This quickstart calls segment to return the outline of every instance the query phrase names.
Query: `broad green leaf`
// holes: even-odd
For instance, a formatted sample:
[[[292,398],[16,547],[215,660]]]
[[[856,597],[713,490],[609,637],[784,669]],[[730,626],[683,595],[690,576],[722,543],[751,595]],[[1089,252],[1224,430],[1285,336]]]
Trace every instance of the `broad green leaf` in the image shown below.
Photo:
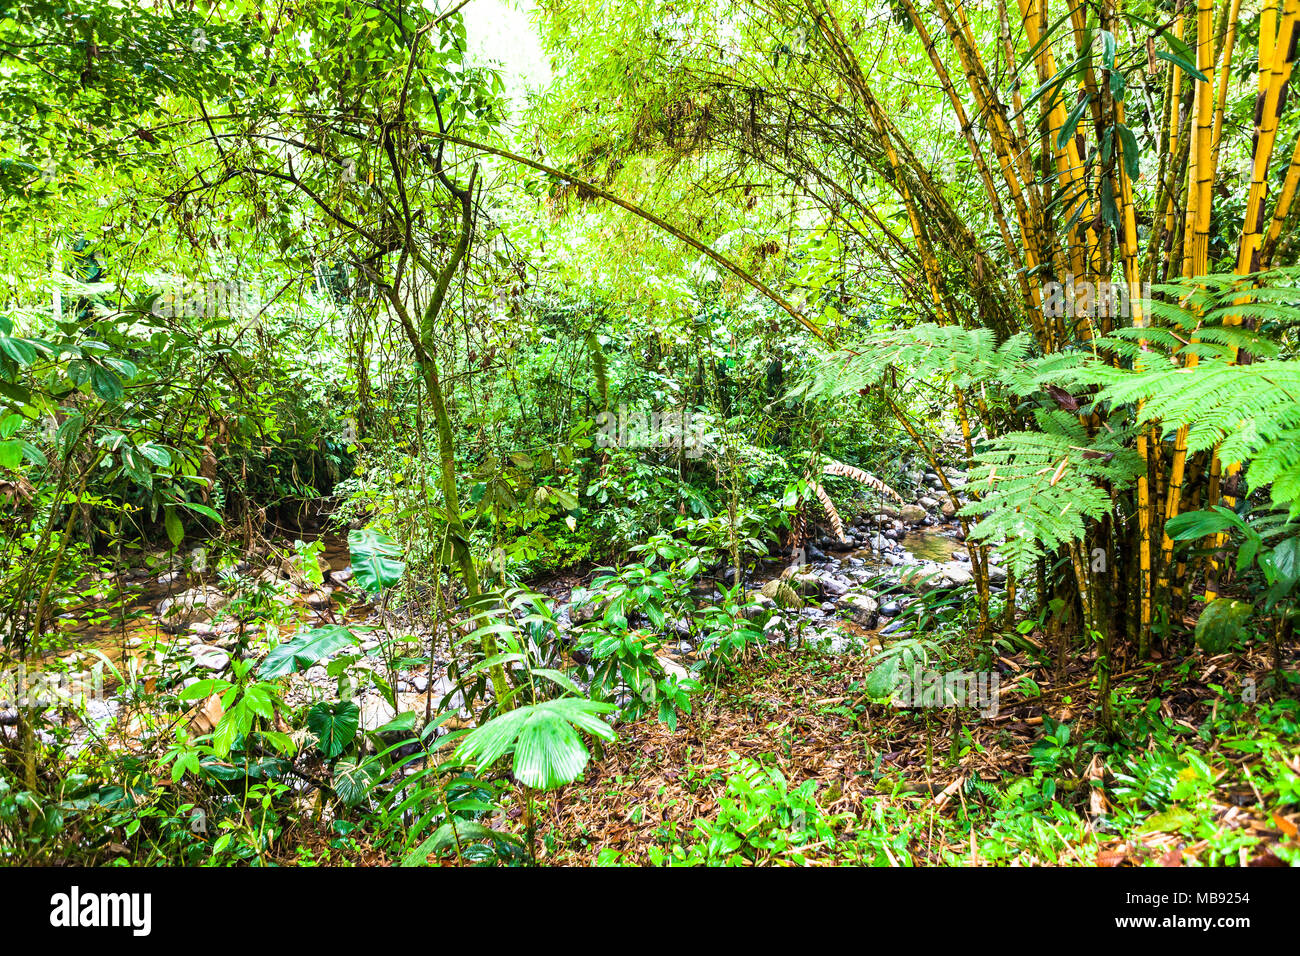
[[[1213,655],[1225,652],[1242,632],[1246,621],[1253,611],[1252,605],[1227,598],[1219,598],[1209,604],[1202,612],[1195,629],[1195,640],[1198,646],[1207,653]]]
[[[95,394],[105,402],[114,403],[120,401],[123,396],[123,388],[116,374],[106,368],[95,367],[91,374],[91,387]]]
[[[467,736],[456,751],[456,759],[483,768],[489,766],[510,750],[514,749],[513,773],[520,783],[538,789],[551,789],[572,782],[582,771],[589,759],[589,753],[578,731],[584,731],[607,740],[614,739],[614,731],[597,715],[615,710],[612,705],[578,698],[563,698],[517,708],[491,720]]]
[[[340,625],[329,625],[308,631],[271,649],[259,667],[258,673],[261,678],[266,679],[283,676],[298,670],[302,670],[328,659],[339,650],[357,643],[355,635],[348,629]]]
[[[178,547],[182,542],[184,535],[183,525],[173,508],[166,508],[164,515],[164,526],[169,539],[173,547]]]
[[[307,727],[316,735],[319,746],[326,759],[333,759],[343,752],[355,738],[360,718],[360,709],[356,704],[349,701],[318,702],[308,710],[306,721]]]
[[[136,446],[137,451],[155,465],[161,468],[166,468],[170,466],[172,461],[170,452],[165,448],[152,442],[146,442]]]
[[[404,857],[400,866],[413,867],[425,865],[430,855],[437,854],[478,841],[497,838],[499,834],[480,823],[454,818],[439,827],[434,833]]]
[[[23,339],[0,335],[0,351],[22,366],[30,365],[36,359],[37,353],[35,348],[27,341]]]
[[[372,529],[359,529],[350,532],[348,538],[351,561],[357,582],[370,593],[375,594],[398,583],[405,569],[405,563],[399,557],[397,545],[390,536]]]

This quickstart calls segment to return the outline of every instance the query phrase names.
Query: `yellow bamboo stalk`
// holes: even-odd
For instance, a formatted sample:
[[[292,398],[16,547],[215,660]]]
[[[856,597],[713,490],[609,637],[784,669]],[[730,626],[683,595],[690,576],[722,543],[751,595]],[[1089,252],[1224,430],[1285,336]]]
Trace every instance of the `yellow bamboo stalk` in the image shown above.
[[[1170,87],[1172,100],[1170,122],[1168,134],[1168,155],[1172,158],[1178,155],[1179,135],[1182,119],[1180,110],[1181,98],[1182,69],[1174,63],[1170,76]],[[1172,236],[1175,228],[1177,204],[1174,190],[1171,189],[1166,205],[1165,216],[1165,235]],[[1174,36],[1181,41],[1184,35],[1184,20],[1180,14],[1175,21]]]
[[[1027,267],[1032,270],[1047,258],[1046,250],[1042,249],[1036,218],[1040,213],[1032,194],[1026,195],[1025,184],[1033,181],[1033,175],[1023,159],[1029,153],[1022,137],[1018,140],[999,103],[986,67],[969,31],[961,0],[955,0],[951,10],[944,0],[935,0],[935,7],[955,48],[970,90],[975,98],[979,113],[986,123],[1001,173],[1016,213]],[[1036,288],[1032,309],[1039,308],[1040,299]]]
[[[1233,56],[1237,34],[1237,25],[1240,13],[1241,0],[1231,0],[1231,6],[1227,15],[1226,34],[1218,66],[1219,85],[1215,108],[1211,162],[1213,167],[1217,169],[1217,165],[1221,140]]]
[[[865,108],[882,146],[911,227],[926,281],[935,309],[943,315],[947,312],[940,266],[935,256],[917,203],[909,185],[892,136],[892,126],[870,87],[835,17],[827,5],[823,4],[820,11],[821,34],[843,66],[850,84]]]
[[[1021,245],[1013,240],[1000,198],[982,149],[974,133],[974,128],[948,71],[922,18],[911,0],[903,0],[903,5],[923,45],[940,84],[948,98],[976,165],[991,205],[994,219],[998,226],[1005,249],[1014,267],[1032,321],[1037,327],[1041,296],[1037,286],[1031,287],[1027,271],[1036,265],[1034,252],[1028,242],[1024,242],[1024,257],[1020,251]],[[1022,239],[1025,235],[1027,225],[1022,210],[1018,209]],[[1017,192],[1013,190],[1013,198],[1022,208],[1023,204]]]
[[[1009,138],[1016,144],[1015,161],[1021,182],[1025,184],[1029,207],[1035,213],[1042,208],[1040,189],[1030,164],[1030,141],[1024,118],[1024,105],[1018,81],[1012,88],[1012,104],[1015,120],[1015,134]],[[1009,19],[1005,0],[998,0],[999,32],[1008,69],[1013,68],[1017,61],[1011,38]]]
[[[1273,19],[1274,12],[1270,6],[1261,18],[1260,63],[1260,91],[1257,96],[1255,126],[1255,138],[1252,161],[1252,178],[1238,254],[1237,273],[1243,275],[1259,271],[1259,252],[1262,241],[1268,185],[1267,174],[1273,152],[1283,100],[1283,91],[1290,77],[1296,54],[1296,41],[1300,26],[1300,0],[1286,0],[1276,40],[1268,36],[1267,22]],[[1232,316],[1227,321],[1232,324],[1240,323],[1240,317]]]
[[[1083,181],[1084,167],[1078,145],[1078,136],[1071,137],[1061,148],[1057,147],[1056,140],[1060,130],[1064,127],[1067,114],[1064,104],[1059,96],[1052,96],[1052,105],[1046,116],[1046,125],[1057,171],[1059,185],[1066,195],[1077,196],[1065,209],[1065,220],[1069,221],[1082,204],[1084,210],[1077,221],[1082,224],[1093,220],[1090,195]],[[1027,41],[1032,46],[1036,46],[1035,63],[1040,83],[1046,82],[1056,75],[1056,66],[1050,43],[1040,43],[1044,33],[1043,20],[1045,8],[1040,8],[1037,0],[1018,0]],[[1088,273],[1084,247],[1070,241],[1068,234],[1065,238],[1071,268],[1077,277]]]
[[[1194,146],[1189,164],[1185,225],[1184,255],[1182,273],[1187,279],[1203,275],[1208,269],[1208,239],[1214,175],[1213,156],[1214,109],[1212,99],[1215,79],[1213,41],[1213,0],[1199,0],[1197,11],[1197,68],[1208,80],[1196,82],[1194,94]],[[1168,486],[1164,515],[1165,525],[1179,513],[1186,461],[1188,426],[1181,426],[1177,432],[1168,475]],[[1158,575],[1158,594],[1168,593],[1173,562],[1174,540],[1163,531]],[[1186,355],[1186,368],[1195,368],[1198,358],[1193,352]]]
[[[1259,46],[1259,69],[1252,162],[1252,179],[1239,246],[1236,273],[1243,276],[1259,271],[1267,200],[1267,175],[1284,100],[1284,92],[1292,71],[1300,37],[1300,0],[1284,0],[1280,21],[1271,2],[1261,14]],[[1225,468],[1223,503],[1230,508],[1236,505],[1235,486],[1241,463],[1232,461]],[[1212,561],[1210,580],[1206,595],[1208,601],[1216,598],[1219,563],[1217,556]],[[1226,541],[1226,534],[1219,534],[1214,537],[1215,551],[1221,550]],[[1225,317],[1225,324],[1236,325],[1242,323],[1239,314]],[[1237,359],[1237,350],[1233,349],[1233,359]]]
[[[1152,567],[1152,502],[1149,484],[1150,449],[1147,430],[1143,429],[1138,435],[1137,448],[1143,464],[1138,479],[1137,497],[1139,528],[1139,649],[1144,655],[1148,646],[1153,614]],[[1117,163],[1116,169],[1120,184],[1121,219],[1124,228],[1119,240],[1123,269],[1129,289],[1129,300],[1134,328],[1144,328],[1148,322],[1142,298],[1135,205],[1133,195],[1133,186],[1126,173],[1122,141],[1116,136]],[[1123,124],[1125,115],[1122,102],[1115,102],[1116,121]],[[1135,368],[1140,371],[1144,361],[1140,357],[1135,360]],[[1139,340],[1139,348],[1145,350],[1146,340]]]
[[[1267,234],[1262,246],[1260,259],[1262,268],[1267,269],[1271,267],[1273,256],[1285,222],[1290,213],[1300,181],[1300,135],[1298,135],[1292,151],[1292,156]]]
[[[1217,174],[1217,163],[1229,75],[1241,0],[1233,0],[1224,14],[1228,22],[1220,24],[1225,36],[1218,58],[1218,91],[1213,109],[1208,106],[1209,92],[1215,78],[1210,66],[1210,37],[1206,28],[1208,3],[1203,0],[1198,8],[1198,68],[1211,82],[1199,84],[1196,91],[1196,154],[1191,166],[1195,173],[1189,175],[1188,232],[1193,237],[1184,259],[1183,275],[1188,278],[1204,274],[1208,268],[1208,237],[1212,186]],[[1166,524],[1179,513],[1186,466],[1188,426],[1178,429],[1170,472],[1170,484],[1165,513]],[[1162,540],[1160,587],[1162,591],[1168,586],[1174,543],[1166,532]],[[1194,352],[1186,356],[1186,367],[1194,368],[1198,360]],[[1207,122],[1211,128],[1207,134]]]

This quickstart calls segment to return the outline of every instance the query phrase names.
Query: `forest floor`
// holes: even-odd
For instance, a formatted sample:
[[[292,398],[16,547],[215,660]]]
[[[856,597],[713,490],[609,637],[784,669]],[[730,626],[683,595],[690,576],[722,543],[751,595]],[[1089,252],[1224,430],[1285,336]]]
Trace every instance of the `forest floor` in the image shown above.
[[[1055,666],[1051,639],[1036,631],[999,644],[1000,695],[994,712],[935,707],[903,708],[869,700],[864,685],[880,646],[879,635],[812,603],[788,613],[795,625],[777,640],[695,695],[674,728],[651,717],[617,723],[617,741],[598,749],[582,780],[536,801],[531,809],[518,792],[508,819],[492,823],[527,840],[530,820],[537,862],[553,865],[692,864],[843,865],[1300,865],[1300,706],[1295,699],[1300,640],[1278,648],[1288,681],[1274,688],[1271,650],[1259,643],[1219,656],[1164,647],[1147,663],[1116,659],[1113,722],[1128,735],[1112,741],[1101,726],[1093,657],[1074,654],[1065,667]],[[89,624],[95,615],[66,615],[88,625],[95,649],[127,656],[141,640],[166,641],[183,658],[212,651],[227,624],[196,624],[190,635],[162,635],[153,604],[197,581],[169,572],[155,581],[139,579],[122,599],[141,620],[130,627]],[[401,855],[363,823],[343,838],[316,813],[299,815],[270,854],[279,863],[397,865]],[[295,586],[282,595],[287,615],[317,616],[308,588]],[[569,600],[580,576],[556,574],[544,588],[559,607]],[[954,543],[937,529],[905,540],[935,545],[936,560],[952,552]],[[850,556],[818,566],[838,576],[868,575],[872,569],[849,565]],[[348,572],[346,553],[334,542],[325,555],[330,576]],[[388,715],[363,709],[363,722],[377,727]],[[424,686],[430,694],[442,671],[429,670]],[[843,641],[819,640],[836,628]]]
[[[1090,753],[1078,740],[1100,740],[1095,693],[1072,672],[1059,681],[1021,656],[1003,661],[1040,691],[1032,696],[1004,684],[1000,712],[987,720],[968,710],[966,724],[955,725],[956,710],[931,715],[865,703],[858,688],[868,664],[866,656],[829,658],[782,650],[760,658],[705,696],[675,730],[649,719],[621,728],[620,737],[588,770],[585,780],[556,794],[539,824],[543,860],[552,864],[643,863],[671,861],[674,846],[698,850],[675,856],[699,862],[917,865],[940,864],[1194,865],[1212,863],[1276,866],[1297,858],[1300,811],[1290,790],[1300,771],[1295,725],[1270,710],[1252,716],[1249,704],[1227,722],[1215,721],[1245,679],[1266,682],[1268,662],[1260,653],[1237,659],[1238,673],[1224,674],[1229,657],[1154,663],[1116,685],[1117,706],[1153,716],[1150,733]],[[833,835],[801,847],[772,836],[788,824],[790,800],[780,794],[759,796],[736,776],[745,758],[784,777],[790,790],[810,780]],[[1263,719],[1263,737],[1284,733],[1269,768],[1267,752],[1232,749]],[[1184,756],[1189,749],[1201,755],[1212,776],[1199,786]],[[1074,731],[1063,747],[1047,729],[1063,725]],[[1158,793],[1150,780],[1173,772],[1168,793]],[[1260,783],[1284,777],[1280,791]]]

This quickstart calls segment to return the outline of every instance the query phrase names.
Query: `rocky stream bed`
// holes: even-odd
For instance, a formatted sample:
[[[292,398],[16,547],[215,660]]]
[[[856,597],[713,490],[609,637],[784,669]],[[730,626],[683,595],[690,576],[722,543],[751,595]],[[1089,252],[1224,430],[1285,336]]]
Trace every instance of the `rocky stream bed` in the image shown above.
[[[400,608],[377,606],[354,583],[345,538],[326,534],[319,557],[320,584],[307,580],[284,548],[250,554],[223,575],[194,572],[198,550],[152,556],[151,566],[115,569],[98,577],[105,598],[59,615],[64,648],[24,667],[103,676],[79,685],[87,690],[84,711],[57,701],[46,716],[69,727],[74,751],[103,736],[124,741],[159,730],[156,721],[142,720],[121,688],[133,672],[141,676],[149,689],[181,689],[201,679],[229,675],[231,658],[260,659],[275,640],[287,640],[300,630],[343,623],[359,636],[356,658],[343,682],[320,663],[292,676],[286,699],[292,704],[353,695],[361,709],[361,728],[374,731],[407,711],[422,715],[461,708],[461,719],[471,719],[446,637],[433,637]],[[745,577],[748,596],[765,610],[763,628],[771,642],[798,642],[831,654],[874,649],[905,628],[910,604],[922,593],[971,583],[970,557],[937,474],[926,473],[923,488],[935,490],[899,507],[871,507],[845,530],[845,538],[818,537],[798,553],[762,562]],[[533,585],[555,602],[557,623],[565,631],[600,614],[601,602],[575,579],[559,576]],[[684,618],[667,624],[657,652],[666,670],[684,677],[696,659],[697,636]],[[211,700],[183,715],[195,731],[206,732],[220,719],[220,704]],[[733,571],[720,568],[717,580],[700,588],[700,600],[719,599],[717,585],[730,582]],[[990,557],[990,579],[995,588],[1006,580],[996,553]],[[12,733],[13,700],[0,700],[0,718],[11,716],[0,732]],[[260,588],[263,605],[256,614],[247,614],[249,592]],[[393,689],[392,701],[376,688],[381,681]]]

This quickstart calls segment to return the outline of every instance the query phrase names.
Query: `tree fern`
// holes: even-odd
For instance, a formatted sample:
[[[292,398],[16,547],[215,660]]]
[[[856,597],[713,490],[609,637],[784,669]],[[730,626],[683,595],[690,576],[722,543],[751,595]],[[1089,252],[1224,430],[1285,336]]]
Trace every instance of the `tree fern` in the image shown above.
[[[875,476],[859,468],[836,461],[831,461],[822,465],[822,473],[826,475],[849,478],[902,502],[902,497],[895,490]],[[845,540],[843,520],[830,495],[820,484],[811,479],[807,479],[809,486],[820,503],[835,534],[840,541]]]
[[[1137,421],[1159,425],[1167,436],[1188,425],[1187,448],[1193,453],[1216,447],[1224,465],[1249,464],[1246,474],[1251,491],[1269,485],[1275,502],[1296,508],[1300,501],[1300,361],[1264,361],[1240,366],[1222,361],[1206,361],[1193,368],[1161,367],[1139,373],[1101,367],[1092,370],[1092,378],[1102,385],[1098,398],[1114,405],[1142,403]]]
[[[1018,575],[1028,575],[1038,557],[1085,536],[1087,519],[1099,520],[1113,510],[1111,490],[1127,488],[1138,475],[1142,459],[1125,444],[1131,434],[1121,425],[1105,429],[1091,440],[1076,416],[1057,410],[1038,410],[1035,417],[1040,430],[1014,432],[993,441],[980,455],[967,487],[982,496],[964,507],[962,513],[981,518],[971,532],[973,538],[999,545]]]

